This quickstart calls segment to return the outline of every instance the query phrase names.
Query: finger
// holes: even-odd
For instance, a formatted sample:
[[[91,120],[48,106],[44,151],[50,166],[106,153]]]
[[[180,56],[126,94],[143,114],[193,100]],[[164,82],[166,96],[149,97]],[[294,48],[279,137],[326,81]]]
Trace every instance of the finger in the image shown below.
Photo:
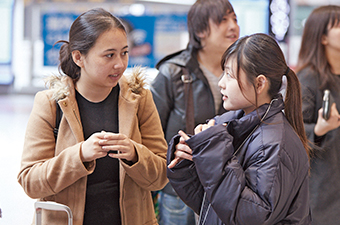
[[[200,124],[197,126],[196,127],[194,130],[194,134],[197,134],[201,132],[202,130],[202,124]]]
[[[169,169],[170,167],[170,169],[177,165],[181,160],[179,157],[177,157],[173,160],[172,160],[168,166]]]
[[[212,119],[208,121],[207,125],[210,126],[214,126],[215,125],[215,121],[216,120]]]
[[[185,140],[185,141],[189,139],[191,138],[185,133],[181,130],[177,133]]]
[[[176,155],[178,157],[182,159],[186,159],[192,161],[193,156],[191,155],[192,154],[185,151],[178,151]]]
[[[108,151],[107,155],[112,158],[122,158],[125,156],[119,151],[113,150],[109,150],[111,151]]]
[[[192,154],[192,151],[190,147],[185,143],[186,144],[177,144],[176,146],[176,150],[175,154],[178,150],[178,152],[184,152],[190,154]]]
[[[122,140],[126,138],[126,136],[122,134],[118,133],[112,133],[108,132],[104,135],[104,139],[118,140]]]

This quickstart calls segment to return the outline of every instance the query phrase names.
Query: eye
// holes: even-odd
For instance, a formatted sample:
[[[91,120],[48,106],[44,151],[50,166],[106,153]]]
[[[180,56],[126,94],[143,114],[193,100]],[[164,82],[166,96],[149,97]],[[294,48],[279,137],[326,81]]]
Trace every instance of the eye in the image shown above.
[[[114,53],[113,53],[106,55],[106,57],[111,58],[113,57]]]
[[[129,51],[124,51],[122,54],[123,56],[128,55]]]
[[[229,72],[225,72],[225,76],[228,78],[233,78],[231,74]]]
[[[238,20],[237,21],[237,16],[235,15],[234,14],[233,19],[236,23]]]

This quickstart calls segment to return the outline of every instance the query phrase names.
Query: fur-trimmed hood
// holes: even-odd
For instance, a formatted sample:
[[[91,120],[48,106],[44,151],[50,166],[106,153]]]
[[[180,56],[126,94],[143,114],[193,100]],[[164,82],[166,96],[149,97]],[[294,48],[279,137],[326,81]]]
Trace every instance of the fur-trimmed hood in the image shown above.
[[[54,91],[51,99],[54,100],[58,101],[67,97],[70,93],[70,86],[71,86],[68,82],[68,76],[64,75],[53,75],[51,76],[46,78],[45,81],[45,86]],[[134,67],[131,74],[126,76],[127,82],[128,80],[128,85],[131,91],[136,94],[140,94],[145,88],[146,84],[145,79],[145,69],[141,67]],[[76,83],[75,79],[73,82]]]

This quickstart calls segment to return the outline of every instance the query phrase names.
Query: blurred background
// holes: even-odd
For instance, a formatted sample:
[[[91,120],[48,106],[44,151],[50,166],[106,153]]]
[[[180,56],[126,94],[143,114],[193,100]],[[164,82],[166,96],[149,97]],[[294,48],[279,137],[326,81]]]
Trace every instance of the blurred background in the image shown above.
[[[194,0],[0,0],[0,147],[0,208],[2,212],[0,220],[0,224],[17,225],[31,224],[34,213],[34,200],[26,196],[16,179],[19,169],[25,130],[28,118],[33,104],[34,94],[44,88],[43,77],[58,73],[57,67],[59,46],[53,44],[59,40],[68,40],[68,31],[75,18],[88,9],[101,7],[111,12],[123,20],[129,32],[129,69],[137,64],[147,68],[147,78],[150,82],[158,72],[153,68],[159,60],[166,55],[186,47],[188,40],[186,21],[186,15]],[[240,36],[260,32],[269,34],[275,37],[279,43],[291,68],[295,68],[304,22],[307,17],[314,8],[321,5],[331,4],[340,5],[340,0],[230,0],[235,10],[241,30]]]

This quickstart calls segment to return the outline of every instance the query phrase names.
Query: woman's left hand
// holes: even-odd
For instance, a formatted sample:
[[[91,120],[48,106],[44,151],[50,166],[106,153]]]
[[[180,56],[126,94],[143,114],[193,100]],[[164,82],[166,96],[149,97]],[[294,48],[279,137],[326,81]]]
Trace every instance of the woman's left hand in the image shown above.
[[[104,138],[103,139],[99,141],[99,143],[102,147],[102,149],[108,151],[109,156],[113,158],[125,159],[134,163],[138,160],[137,154],[134,146],[132,142],[126,135],[118,133],[105,132]],[[115,151],[115,153],[110,153],[109,151]]]

